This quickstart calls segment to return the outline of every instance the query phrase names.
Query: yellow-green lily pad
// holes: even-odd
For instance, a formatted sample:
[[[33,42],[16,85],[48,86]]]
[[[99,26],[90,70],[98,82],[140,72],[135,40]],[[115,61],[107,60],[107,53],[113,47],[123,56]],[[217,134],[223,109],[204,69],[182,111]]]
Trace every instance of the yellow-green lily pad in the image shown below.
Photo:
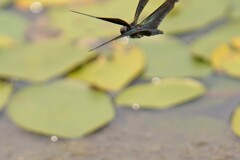
[[[27,20],[22,17],[22,16],[12,12],[0,10],[0,20],[1,24],[0,31],[0,48],[6,48],[16,43],[20,43],[24,41],[25,37],[24,36],[27,26],[28,23]]]
[[[116,47],[112,54],[112,57],[109,59],[103,56],[100,56],[99,58],[92,62],[82,67],[81,68],[70,75],[71,78],[82,80],[92,85],[107,91],[117,91],[121,89],[128,84],[134,79],[143,71],[145,63],[144,55],[142,51],[136,47],[128,49],[127,49],[122,46]]]
[[[0,81],[0,111],[2,110],[8,99],[10,95],[12,90],[12,86],[8,83],[6,82]]]
[[[104,126],[110,122],[114,117],[114,110],[111,104],[110,98],[105,94],[101,92],[93,90],[90,88],[76,81],[72,80],[62,80],[53,83],[40,85],[36,85],[25,88],[18,92],[13,98],[8,108],[8,112],[11,118],[17,125],[26,130],[40,134],[63,137],[64,138],[71,138],[83,136],[91,133]]]
[[[227,44],[223,45],[222,45],[215,50],[212,55],[212,63],[215,69],[226,73],[232,76],[236,77],[240,77],[240,50],[235,49],[230,46]]]
[[[204,35],[195,42],[193,43],[192,47],[192,51],[194,55],[195,56],[202,59],[209,61],[211,60],[212,53],[214,49],[216,49],[219,45],[228,43],[229,42],[234,38],[240,36],[240,22],[230,22],[232,23],[228,23]]]
[[[234,112],[232,116],[231,125],[231,127],[233,131],[236,135],[240,137],[240,106],[238,106],[236,110]]]
[[[119,106],[132,107],[135,109],[139,107],[142,108],[152,108],[163,109],[175,106],[182,103],[186,102],[201,96],[205,93],[205,88],[202,84],[197,81],[191,79],[177,78],[167,78],[165,79],[160,79],[159,83],[147,84],[143,84],[132,86],[125,90],[117,96],[116,101],[116,102]]]
[[[73,69],[91,58],[96,55],[92,52],[88,52],[87,49],[81,48],[71,45],[64,41],[63,42],[57,41],[52,41],[50,42],[44,42],[28,45],[18,47],[11,49],[6,49],[0,53],[0,77],[9,78],[13,77],[16,78],[31,81],[45,81],[52,78],[65,74],[69,71]]]
[[[207,76],[211,71],[212,70],[210,66],[205,63],[200,61],[193,58],[188,48],[188,47],[183,44],[177,39],[162,36],[154,37],[150,38],[152,39],[146,39],[136,40],[135,43],[137,45],[145,52],[145,54],[147,62],[146,73],[145,71],[144,76],[148,78],[159,77],[185,76],[200,77]]]

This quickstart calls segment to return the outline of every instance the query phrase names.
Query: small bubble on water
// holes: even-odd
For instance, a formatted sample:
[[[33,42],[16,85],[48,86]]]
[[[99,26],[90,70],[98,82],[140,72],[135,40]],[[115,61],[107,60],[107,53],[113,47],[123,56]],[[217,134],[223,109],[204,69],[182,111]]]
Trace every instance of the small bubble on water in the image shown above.
[[[56,136],[52,136],[51,139],[52,142],[57,142],[58,141],[58,137]]]
[[[138,110],[140,109],[140,105],[138,103],[134,103],[132,106],[132,109],[137,111]]]
[[[161,79],[157,77],[153,77],[155,78],[152,78],[152,83],[155,85],[159,85],[161,83]]]
[[[36,1],[36,2],[31,3],[30,7],[30,11],[33,13],[37,13],[35,14],[40,13],[41,13],[43,9],[43,5],[40,1]]]

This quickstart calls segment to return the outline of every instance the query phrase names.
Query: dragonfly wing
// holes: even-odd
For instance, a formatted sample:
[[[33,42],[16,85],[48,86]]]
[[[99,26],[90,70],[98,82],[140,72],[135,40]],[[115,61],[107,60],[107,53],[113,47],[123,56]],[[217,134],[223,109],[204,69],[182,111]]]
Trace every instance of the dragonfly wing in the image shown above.
[[[138,19],[141,13],[145,6],[148,2],[150,0],[139,0],[139,2],[135,13],[134,20],[132,23],[132,25],[138,24],[137,23]]]
[[[150,15],[142,21],[139,25],[145,28],[153,29],[157,29],[160,24],[167,14],[173,9],[176,2],[178,2],[178,0],[165,0],[165,2]]]
[[[121,19],[117,18],[112,18],[98,17],[83,13],[71,10],[72,12],[86,16],[91,17],[93,18],[102,20],[116,24],[125,26],[130,27],[130,25],[125,21]]]
[[[92,51],[101,47],[115,40],[128,36],[131,36],[129,35],[140,33],[151,34],[148,29],[141,29],[137,30],[131,30],[127,32],[125,32],[125,33],[118,36],[100,45],[88,51]]]

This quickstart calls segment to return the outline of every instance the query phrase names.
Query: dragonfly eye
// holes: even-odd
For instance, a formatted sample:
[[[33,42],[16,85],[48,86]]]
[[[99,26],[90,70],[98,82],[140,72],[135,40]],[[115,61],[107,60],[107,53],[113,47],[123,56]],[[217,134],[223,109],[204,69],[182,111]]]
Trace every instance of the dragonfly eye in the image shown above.
[[[121,35],[122,34],[126,32],[127,31],[127,27],[125,26],[123,26],[120,30]]]

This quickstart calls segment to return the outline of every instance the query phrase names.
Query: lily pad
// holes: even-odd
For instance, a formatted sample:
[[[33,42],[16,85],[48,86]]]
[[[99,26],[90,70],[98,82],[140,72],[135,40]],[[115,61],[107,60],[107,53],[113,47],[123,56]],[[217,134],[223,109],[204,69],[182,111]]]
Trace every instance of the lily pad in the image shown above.
[[[150,39],[143,39],[135,41],[135,42],[139,47],[140,48],[144,50],[147,61],[147,66],[146,71],[143,75],[148,78],[157,77],[161,77],[182,76],[203,77],[209,75],[211,71],[212,70],[210,66],[203,62],[195,59],[192,56],[188,48],[177,39],[162,36],[160,37],[152,37],[150,41]]]
[[[10,3],[10,0],[1,0],[0,3],[0,7],[4,6]]]
[[[145,62],[144,55],[142,51],[136,47],[128,49],[123,49],[123,46],[121,46],[114,49],[111,59],[107,59],[107,57],[101,56],[99,58],[92,62],[84,66],[72,74],[71,75],[70,77],[73,78],[85,81],[90,84],[102,89],[109,91],[117,91],[121,89],[128,84],[134,79],[143,71]]]
[[[231,122],[231,127],[233,131],[236,135],[240,137],[240,107],[239,105],[235,111],[234,111]]]
[[[63,80],[50,84],[36,85],[25,88],[16,94],[13,98],[8,109],[8,112],[11,118],[17,125],[26,130],[37,133],[47,135],[52,135],[61,137],[66,138],[71,138],[83,136],[91,133],[104,126],[111,121],[114,117],[114,110],[111,104],[109,97],[101,92],[93,90],[86,86],[85,86],[78,82],[71,80]]]
[[[143,84],[137,85],[130,87],[121,93],[117,96],[116,103],[121,106],[131,107],[135,108],[136,106],[140,106],[140,108],[152,108],[163,109],[175,106],[182,103],[186,102],[201,96],[205,93],[205,87],[200,83],[196,81],[191,79],[175,78],[168,78],[164,79],[160,79],[162,80],[157,84]]]
[[[240,77],[240,50],[235,49],[231,48],[232,47],[227,44],[223,45],[222,45],[216,49],[213,53],[212,59],[212,63],[215,69],[221,71],[222,71],[232,76],[239,77]]]
[[[52,1],[46,0],[38,0],[37,2],[42,4],[44,6],[48,6],[46,7],[53,6],[62,6],[71,4],[71,3],[75,1],[73,0],[50,0]],[[15,4],[18,8],[23,9],[27,9],[35,2],[37,1],[35,0],[15,0]]]
[[[171,33],[180,33],[193,31],[207,26],[208,25],[224,17],[227,9],[229,5],[229,0],[210,0],[212,1],[206,0],[182,0],[184,1],[179,1],[179,5],[181,5],[174,11],[173,9],[172,15],[171,15],[165,20],[164,20],[161,28],[165,31]]]
[[[214,49],[216,49],[219,45],[228,43],[229,42],[234,38],[240,36],[240,22],[231,22],[233,23],[228,23],[210,32],[205,35],[204,35],[195,42],[193,43],[192,48],[193,55],[199,58],[203,59],[207,61],[210,61]]]
[[[24,41],[24,35],[28,24],[26,19],[19,15],[9,11],[6,11],[0,10],[0,20],[1,24],[0,31],[0,48],[5,48],[11,46],[16,43],[20,43]]]
[[[0,81],[0,111],[1,111],[6,103],[6,102],[8,99],[10,95],[12,90],[12,86],[8,83]]]
[[[235,19],[240,18],[240,1],[238,0],[231,0],[231,11],[230,9],[231,13],[231,16]]]
[[[54,41],[49,42],[43,42],[30,45],[26,45],[2,51],[0,54],[0,77],[8,78],[12,77],[30,81],[45,81],[52,78],[65,74],[70,70],[71,70],[93,57],[95,54],[86,50],[88,49],[79,48],[75,46],[71,45],[66,42]]]

